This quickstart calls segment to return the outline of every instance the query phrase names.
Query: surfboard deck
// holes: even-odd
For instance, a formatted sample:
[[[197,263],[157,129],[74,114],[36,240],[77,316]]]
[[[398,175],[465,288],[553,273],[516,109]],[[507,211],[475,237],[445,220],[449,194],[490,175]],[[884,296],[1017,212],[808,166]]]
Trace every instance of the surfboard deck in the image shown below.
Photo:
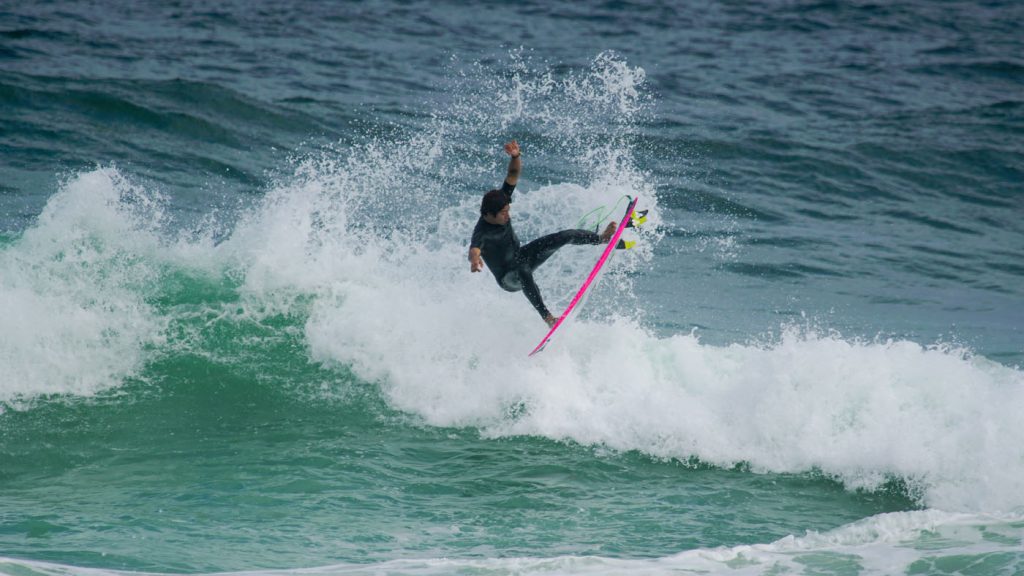
[[[563,323],[577,306],[590,287],[609,258],[630,221],[639,197],[633,197],[626,209],[623,217],[608,243],[594,266],[581,286],[574,296],[565,310],[558,318],[538,345],[528,354],[531,357],[543,350]]]

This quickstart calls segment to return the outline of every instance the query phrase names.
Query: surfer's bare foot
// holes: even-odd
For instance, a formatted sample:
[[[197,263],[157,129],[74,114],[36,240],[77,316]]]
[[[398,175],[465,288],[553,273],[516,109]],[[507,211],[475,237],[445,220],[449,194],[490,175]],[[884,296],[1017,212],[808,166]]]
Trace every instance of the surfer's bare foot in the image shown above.
[[[558,320],[551,315],[549,313],[544,319],[547,324],[549,327],[553,327],[557,321]]]
[[[614,222],[610,222],[600,236],[603,243],[607,243],[611,238],[614,234],[617,227]]]

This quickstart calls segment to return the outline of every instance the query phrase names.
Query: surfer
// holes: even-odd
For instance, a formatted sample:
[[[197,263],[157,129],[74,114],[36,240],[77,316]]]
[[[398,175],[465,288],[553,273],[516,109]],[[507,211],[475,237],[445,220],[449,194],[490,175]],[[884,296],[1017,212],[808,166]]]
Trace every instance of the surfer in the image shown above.
[[[606,244],[616,231],[616,224],[612,223],[600,234],[586,230],[576,229],[567,229],[538,238],[522,246],[512,226],[510,215],[510,201],[521,171],[521,153],[518,143],[514,140],[504,145],[505,152],[511,157],[502,188],[488,191],[482,198],[480,210],[481,215],[472,233],[468,258],[471,265],[471,272],[480,272],[486,264],[504,290],[511,292],[522,290],[529,301],[549,326],[553,326],[557,320],[546,307],[533,277],[533,271],[565,244]]]

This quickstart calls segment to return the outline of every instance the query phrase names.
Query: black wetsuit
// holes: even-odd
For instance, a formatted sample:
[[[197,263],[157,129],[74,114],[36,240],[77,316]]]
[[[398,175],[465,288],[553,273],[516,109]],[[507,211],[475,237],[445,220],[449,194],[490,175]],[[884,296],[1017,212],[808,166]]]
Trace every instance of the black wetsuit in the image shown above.
[[[533,271],[544,262],[560,248],[567,244],[602,244],[599,234],[585,230],[565,230],[544,236],[522,246],[512,226],[511,219],[507,225],[490,224],[481,216],[474,228],[470,248],[480,248],[482,258],[502,288],[511,292],[522,290],[529,301],[543,318],[549,317],[550,313],[544,304],[540,292],[533,279]],[[510,203],[515,186],[504,182],[501,189],[506,195]]]

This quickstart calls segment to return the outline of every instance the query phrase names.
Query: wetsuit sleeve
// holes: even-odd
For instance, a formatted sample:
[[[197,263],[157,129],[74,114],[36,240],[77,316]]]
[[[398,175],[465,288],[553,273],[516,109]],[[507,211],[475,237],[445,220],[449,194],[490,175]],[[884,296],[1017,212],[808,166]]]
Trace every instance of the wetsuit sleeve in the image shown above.
[[[506,195],[506,197],[511,204],[512,195],[515,189],[515,184],[510,184],[506,181],[502,183],[501,191]]]
[[[483,221],[481,217],[478,221],[474,229],[471,237],[470,248],[481,248],[482,243],[483,229],[482,223]]]

